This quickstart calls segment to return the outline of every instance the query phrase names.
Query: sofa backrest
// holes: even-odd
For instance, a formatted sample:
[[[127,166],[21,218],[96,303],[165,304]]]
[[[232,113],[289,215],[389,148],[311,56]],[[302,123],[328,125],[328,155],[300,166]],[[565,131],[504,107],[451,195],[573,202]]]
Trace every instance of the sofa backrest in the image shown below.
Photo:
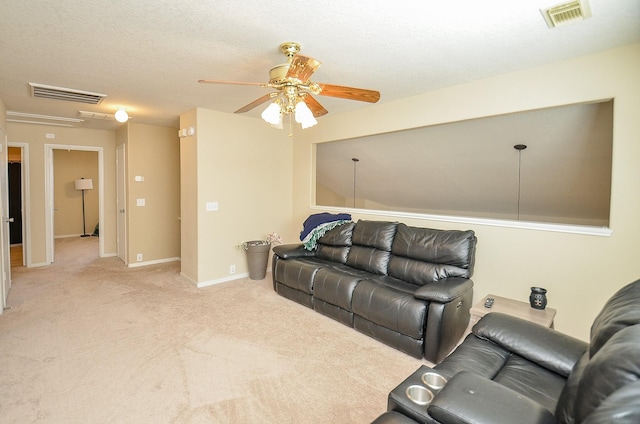
[[[611,422],[633,422],[619,420],[635,412],[634,418],[640,417],[640,404],[637,399],[640,398],[640,333],[640,279],[621,289],[609,299],[594,321],[591,330],[591,336],[589,349],[575,366],[559,399],[556,410],[556,417],[560,423],[581,423],[588,418],[590,422],[598,423]],[[621,403],[619,399],[626,399],[630,392],[635,395],[635,403]]]
[[[388,270],[389,275],[418,285],[422,285],[448,277],[461,277],[468,278],[472,277],[475,258],[475,249],[477,240],[473,231],[442,230],[414,227],[399,223],[392,247]]]
[[[477,240],[473,231],[441,230],[409,226],[397,222],[358,220],[356,224],[352,222],[338,226],[327,232],[317,241],[316,257],[348,265],[354,268],[380,275],[388,275],[418,285],[422,285],[445,278],[452,277],[470,278],[473,273]]]
[[[316,257],[343,264],[346,262],[352,243],[352,236],[355,223],[350,222],[338,226],[325,233],[317,242]]]
[[[387,275],[387,269],[391,253],[391,248],[398,224],[397,222],[373,221],[359,220],[353,228],[352,241],[352,245],[348,254],[346,264],[354,268],[380,275]]]

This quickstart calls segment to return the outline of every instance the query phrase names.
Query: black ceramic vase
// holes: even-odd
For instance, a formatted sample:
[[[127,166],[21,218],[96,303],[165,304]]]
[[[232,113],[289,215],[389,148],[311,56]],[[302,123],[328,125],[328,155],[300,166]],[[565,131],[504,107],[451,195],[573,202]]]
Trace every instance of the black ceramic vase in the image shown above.
[[[547,304],[546,289],[538,287],[531,287],[531,293],[529,298],[531,307],[535,309],[541,309],[539,310],[545,309]]]

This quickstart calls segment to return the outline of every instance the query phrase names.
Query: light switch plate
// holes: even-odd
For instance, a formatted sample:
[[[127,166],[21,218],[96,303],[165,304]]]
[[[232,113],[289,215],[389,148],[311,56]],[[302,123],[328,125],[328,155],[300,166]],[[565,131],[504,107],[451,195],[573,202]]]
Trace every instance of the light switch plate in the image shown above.
[[[145,206],[145,199],[143,198],[138,198],[137,201],[137,206]]]
[[[218,209],[218,202],[207,202],[206,205],[206,211],[217,211]]]

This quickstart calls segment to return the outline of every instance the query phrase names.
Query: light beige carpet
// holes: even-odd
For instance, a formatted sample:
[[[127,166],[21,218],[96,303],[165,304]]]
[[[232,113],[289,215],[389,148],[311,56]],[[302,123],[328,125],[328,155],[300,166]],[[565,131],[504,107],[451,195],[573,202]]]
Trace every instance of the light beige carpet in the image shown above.
[[[8,301],[10,309],[0,316],[0,423],[368,423],[386,410],[387,393],[424,362],[401,353],[331,319],[274,293],[270,273],[261,281],[241,279],[198,290],[179,276],[179,262],[128,269],[116,258],[98,258],[97,238],[75,238],[56,241],[56,262],[49,267],[13,270],[13,284]]]

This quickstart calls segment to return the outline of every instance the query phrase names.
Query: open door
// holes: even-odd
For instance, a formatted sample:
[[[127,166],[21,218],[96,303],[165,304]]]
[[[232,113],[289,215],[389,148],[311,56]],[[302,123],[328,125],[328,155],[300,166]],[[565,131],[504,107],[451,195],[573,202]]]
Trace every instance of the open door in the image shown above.
[[[0,207],[2,218],[0,225],[0,253],[2,257],[0,262],[2,285],[2,309],[4,310],[7,306],[7,300],[11,284],[10,237],[9,223],[14,219],[9,216],[8,193],[8,177],[7,138],[6,134],[0,127]]]

